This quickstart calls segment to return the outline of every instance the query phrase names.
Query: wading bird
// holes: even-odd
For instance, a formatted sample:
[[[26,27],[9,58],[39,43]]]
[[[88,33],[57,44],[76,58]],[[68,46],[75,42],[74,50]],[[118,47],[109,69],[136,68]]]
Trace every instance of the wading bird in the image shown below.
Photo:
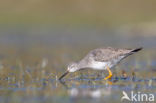
[[[83,59],[78,62],[73,62],[69,64],[67,70],[59,79],[60,80],[68,74],[68,73],[73,72],[87,68],[93,69],[96,70],[108,70],[109,74],[108,76],[103,79],[106,80],[112,77],[112,73],[110,69],[111,68],[112,68],[116,65],[122,60],[130,55],[131,55],[136,52],[140,51],[142,48],[142,47],[134,49],[120,49],[109,47],[106,48],[101,48],[95,49],[89,52]]]

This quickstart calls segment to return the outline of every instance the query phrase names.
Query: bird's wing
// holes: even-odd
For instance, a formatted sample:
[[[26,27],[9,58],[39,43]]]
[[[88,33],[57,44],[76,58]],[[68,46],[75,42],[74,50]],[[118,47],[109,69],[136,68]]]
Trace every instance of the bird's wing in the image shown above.
[[[112,60],[114,58],[118,58],[120,56],[125,56],[131,52],[133,50],[131,49],[118,49],[109,47],[107,48],[102,48],[96,49],[91,51],[90,54],[94,59],[96,61],[106,62]]]

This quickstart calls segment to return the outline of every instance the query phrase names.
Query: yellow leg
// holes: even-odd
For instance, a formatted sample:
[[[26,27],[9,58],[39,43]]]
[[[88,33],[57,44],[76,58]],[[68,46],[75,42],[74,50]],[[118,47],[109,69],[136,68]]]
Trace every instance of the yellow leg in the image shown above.
[[[106,80],[112,77],[112,73],[109,67],[107,65],[107,69],[109,73],[109,75],[108,76],[103,79]]]

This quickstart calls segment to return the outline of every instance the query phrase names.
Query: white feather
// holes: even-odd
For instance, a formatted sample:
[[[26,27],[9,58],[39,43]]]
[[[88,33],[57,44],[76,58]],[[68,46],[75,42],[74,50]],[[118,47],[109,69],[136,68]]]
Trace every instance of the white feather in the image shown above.
[[[93,69],[100,70],[105,70],[105,68],[108,63],[104,62],[100,62],[94,61],[90,67]]]

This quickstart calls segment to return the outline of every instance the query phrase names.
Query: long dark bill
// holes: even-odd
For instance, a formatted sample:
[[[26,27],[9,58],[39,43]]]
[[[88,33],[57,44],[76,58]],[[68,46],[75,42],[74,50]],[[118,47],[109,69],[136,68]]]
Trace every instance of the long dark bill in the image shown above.
[[[68,71],[67,71],[58,79],[60,80],[64,77],[70,72]]]

